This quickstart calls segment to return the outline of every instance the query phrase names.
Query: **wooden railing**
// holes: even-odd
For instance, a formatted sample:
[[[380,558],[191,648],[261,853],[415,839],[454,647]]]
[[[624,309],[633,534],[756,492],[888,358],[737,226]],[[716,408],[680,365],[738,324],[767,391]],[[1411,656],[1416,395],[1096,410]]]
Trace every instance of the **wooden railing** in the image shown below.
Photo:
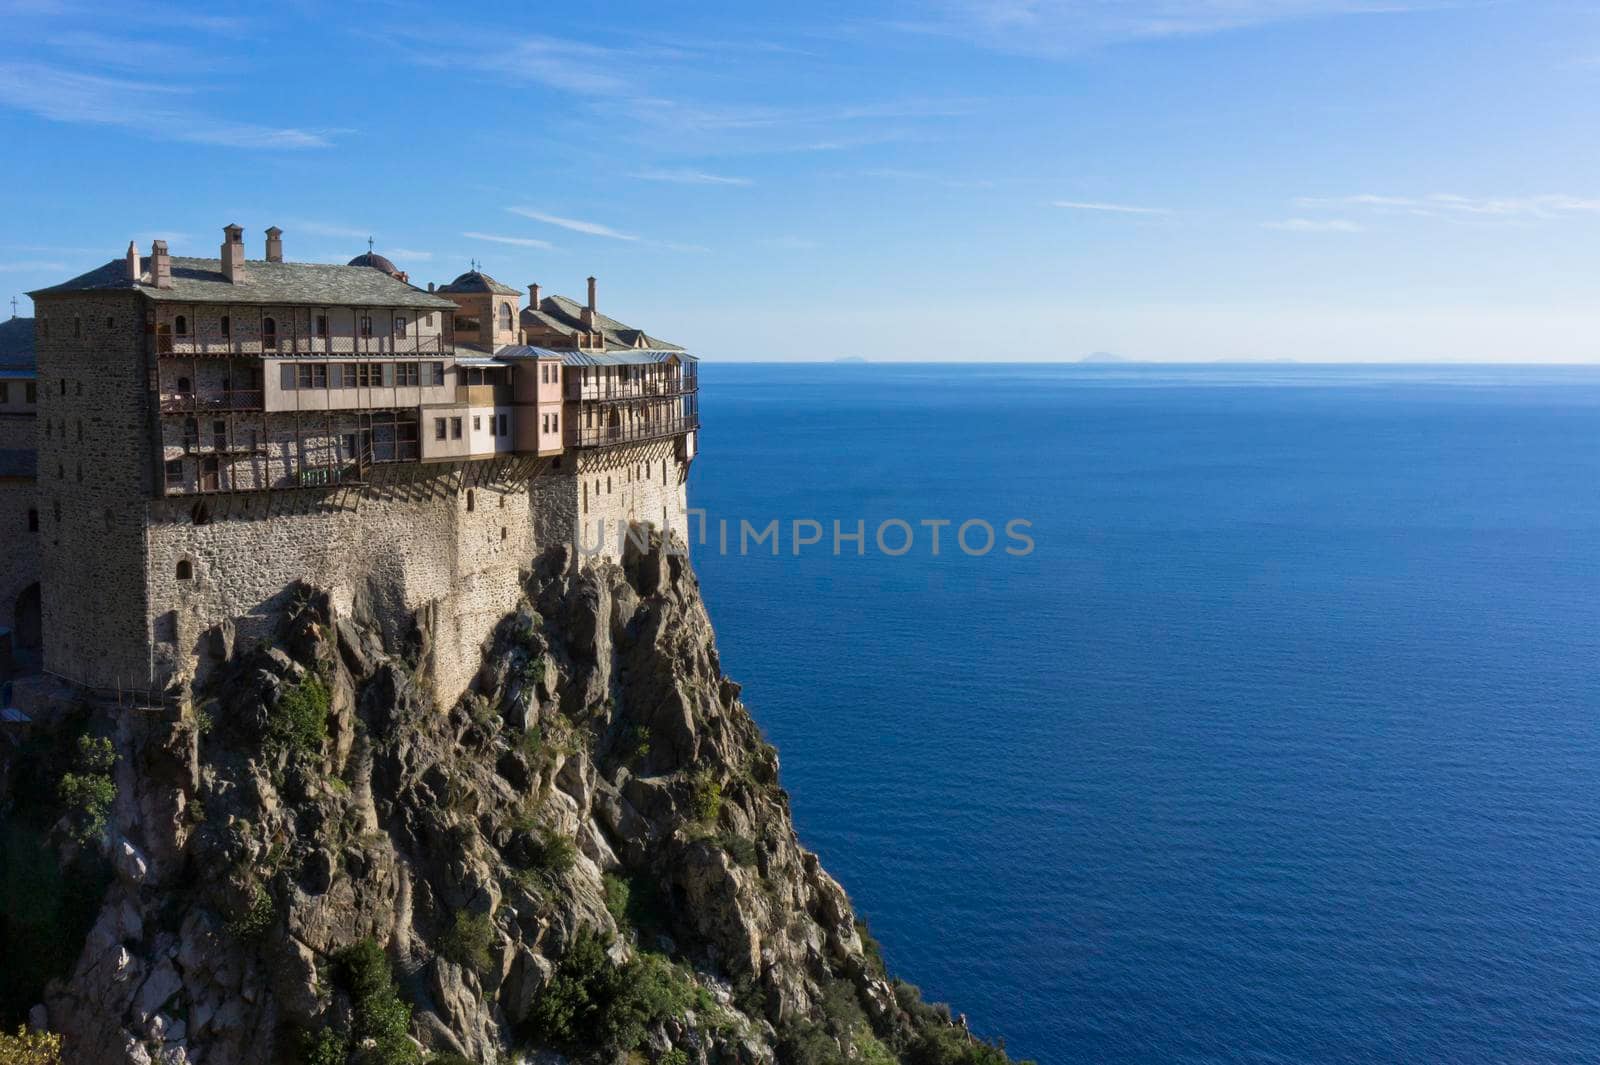
[[[185,413],[223,411],[259,411],[263,409],[264,393],[259,389],[245,390],[232,389],[218,392],[165,394],[161,399],[161,413]]]
[[[679,417],[637,422],[628,425],[580,427],[576,430],[575,439],[570,443],[578,447],[597,447],[615,444],[645,441],[678,435],[698,429],[700,425],[698,414],[689,414]]]

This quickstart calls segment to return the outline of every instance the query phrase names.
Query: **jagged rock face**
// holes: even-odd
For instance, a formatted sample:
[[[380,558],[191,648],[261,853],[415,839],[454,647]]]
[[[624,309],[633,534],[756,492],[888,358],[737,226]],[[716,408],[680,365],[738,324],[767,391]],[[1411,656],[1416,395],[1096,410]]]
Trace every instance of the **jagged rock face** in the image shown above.
[[[579,571],[557,550],[528,579],[526,600],[489,641],[476,687],[453,708],[434,707],[427,683],[400,654],[427,646],[427,631],[394,650],[358,618],[332,617],[326,599],[308,590],[279,644],[237,657],[180,720],[128,719],[118,723],[119,792],[112,849],[117,875],[73,973],[46,994],[49,1025],[64,1034],[68,1061],[253,1065],[298,1060],[300,1033],[350,1022],[352,1002],[329,978],[331,958],[366,936],[384,946],[412,1012],[411,1035],[427,1048],[489,1063],[539,1044],[529,1025],[571,945],[588,929],[601,933],[618,965],[640,948],[671,952],[716,1009],[651,1021],[649,1056],[676,1049],[689,1061],[771,1061],[783,1026],[816,1015],[828,985],[849,984],[880,1034],[906,1027],[890,987],[867,959],[846,893],[796,841],[776,759],[719,666],[712,630],[688,561],[655,546]],[[607,909],[606,873],[655,890],[660,920],[639,932]],[[327,720],[314,743],[295,746],[278,724],[317,687]]]

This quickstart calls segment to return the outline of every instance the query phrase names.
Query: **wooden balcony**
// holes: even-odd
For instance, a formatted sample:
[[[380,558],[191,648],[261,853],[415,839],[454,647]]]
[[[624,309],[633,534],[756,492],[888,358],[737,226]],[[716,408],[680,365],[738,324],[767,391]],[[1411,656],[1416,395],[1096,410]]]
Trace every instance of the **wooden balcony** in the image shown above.
[[[178,393],[163,395],[159,404],[162,414],[182,414],[236,411],[263,411],[264,390],[256,389],[247,390],[231,389],[226,391]]]
[[[697,413],[691,413],[678,417],[636,422],[626,425],[579,427],[568,445],[578,447],[601,447],[619,444],[642,442],[676,436],[698,429],[700,425]]]

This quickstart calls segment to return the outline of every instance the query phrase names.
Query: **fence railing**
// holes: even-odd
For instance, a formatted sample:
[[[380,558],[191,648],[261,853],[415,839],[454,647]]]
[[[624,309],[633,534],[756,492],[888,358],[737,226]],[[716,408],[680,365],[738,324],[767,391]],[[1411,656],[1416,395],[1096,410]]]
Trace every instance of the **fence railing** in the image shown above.
[[[580,426],[575,432],[575,438],[569,442],[576,447],[595,447],[623,443],[638,442],[679,435],[699,428],[700,424],[697,414],[667,419],[657,419],[625,425],[584,427]]]
[[[217,392],[175,393],[162,396],[161,409],[163,413],[185,413],[219,411],[258,411],[264,408],[264,391],[258,389],[246,390],[233,389]]]

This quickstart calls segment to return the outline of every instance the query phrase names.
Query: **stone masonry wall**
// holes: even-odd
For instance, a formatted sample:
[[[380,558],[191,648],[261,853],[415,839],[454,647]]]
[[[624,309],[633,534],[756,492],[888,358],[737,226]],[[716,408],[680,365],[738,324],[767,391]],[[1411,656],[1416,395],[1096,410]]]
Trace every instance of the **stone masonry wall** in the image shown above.
[[[623,550],[617,523],[643,523],[676,531],[688,543],[689,535],[684,463],[677,455],[675,442],[670,439],[595,451],[569,452],[563,459],[563,468],[540,480],[539,535],[542,543],[579,543],[578,557],[619,559]]]
[[[22,479],[0,481],[0,544],[5,545],[0,551],[0,626],[14,628],[16,624],[15,610],[18,598],[25,589],[39,581],[37,542],[40,534],[29,530],[29,512],[35,508],[36,487],[32,482]]]
[[[150,624],[155,635],[157,672],[167,676],[198,675],[242,641],[245,645],[272,635],[296,581],[331,591],[338,611],[378,622],[394,649],[403,645],[413,616],[420,613],[432,621],[434,639],[429,651],[441,705],[452,703],[470,682],[479,665],[480,644],[519,599],[522,575],[536,555],[531,497],[526,482],[504,487],[462,485],[457,472],[441,468],[435,476],[405,486],[346,493],[286,493],[271,502],[256,495],[249,513],[233,507],[221,518],[222,499],[206,524],[195,525],[192,501],[172,500],[153,503],[149,548]],[[232,642],[219,639],[213,631],[223,622],[232,622]],[[190,577],[179,579],[179,562],[188,562]]]
[[[41,524],[37,540],[43,597],[44,668],[92,688],[147,688],[148,648],[144,591],[144,505],[151,493],[150,411],[143,302],[136,293],[105,292],[41,297],[37,300],[38,444],[37,498]]]

